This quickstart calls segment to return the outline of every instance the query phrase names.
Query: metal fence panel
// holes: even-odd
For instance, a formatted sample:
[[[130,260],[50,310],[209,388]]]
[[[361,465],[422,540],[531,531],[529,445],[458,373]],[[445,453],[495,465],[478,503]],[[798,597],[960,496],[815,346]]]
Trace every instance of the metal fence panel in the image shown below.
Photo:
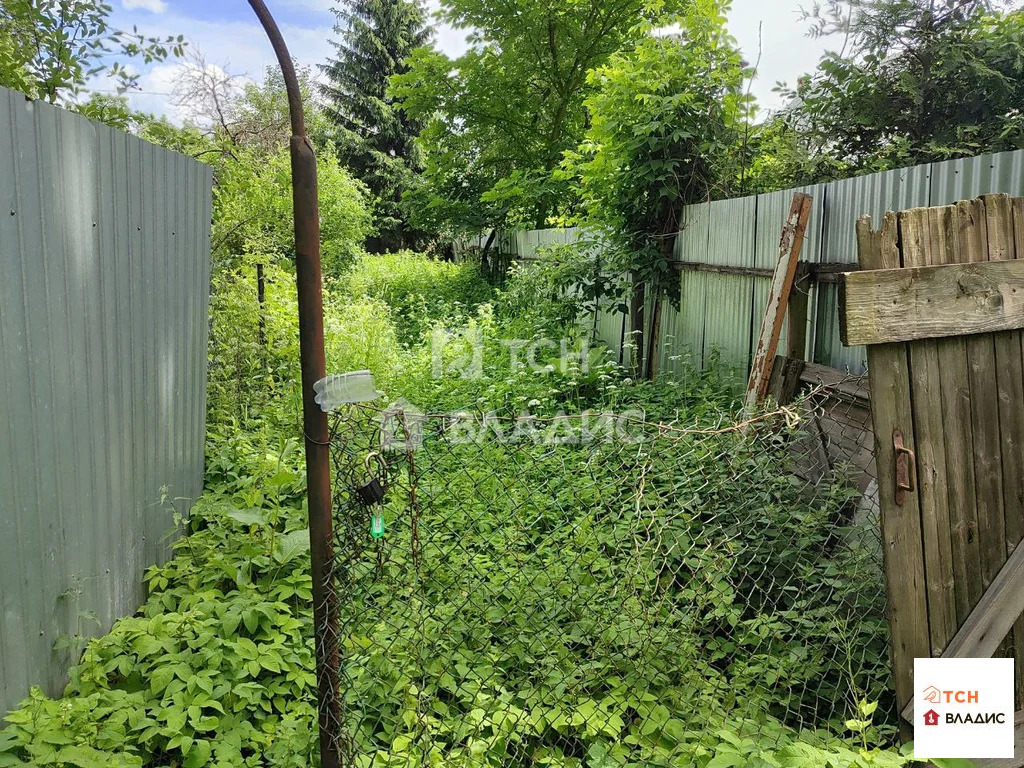
[[[1024,151],[1016,151],[934,163],[931,167],[931,185],[929,206],[949,205],[959,200],[972,198],[991,193],[1005,193],[1016,196],[1024,194]]]
[[[813,195],[812,210],[801,261],[857,263],[856,220],[866,213],[878,224],[886,211],[945,204],[990,193],[1024,194],[1024,150],[887,171],[825,184],[780,191],[753,197],[685,206],[682,217],[684,224],[676,238],[673,257],[678,261],[723,266],[775,267],[782,224],[794,192],[802,191]],[[767,301],[768,278],[685,270],[681,271],[679,311],[667,305],[662,309],[661,344],[657,352],[658,370],[683,375],[685,358],[704,366],[713,347],[720,349],[725,360],[741,370],[748,368]],[[836,283],[815,284],[809,296],[807,343],[807,359],[856,374],[865,371],[866,355],[863,347],[844,347],[839,339]],[[512,255],[534,257],[543,243],[572,242],[579,237],[578,230],[545,229],[518,234],[510,248]],[[599,337],[614,347],[611,340],[617,317],[603,317],[598,319]]]
[[[703,358],[704,342],[704,319],[706,302],[707,276],[705,272],[683,271],[680,275],[680,291],[679,312],[664,312],[666,325],[661,336],[665,344],[672,343],[666,349],[667,357],[662,371],[685,371],[688,361],[699,365]],[[686,206],[682,215],[683,228],[677,235],[674,248],[675,260],[686,262],[704,262],[708,260],[710,225],[710,206],[706,204]]]
[[[206,165],[0,87],[0,263],[5,278],[0,282],[0,504],[0,708],[11,708],[36,684],[57,693],[76,650],[55,651],[59,639],[106,630],[117,617],[133,612],[143,600],[143,568],[167,557],[173,511],[185,512],[202,488],[211,197],[211,171]],[[95,613],[98,624],[82,618]]]

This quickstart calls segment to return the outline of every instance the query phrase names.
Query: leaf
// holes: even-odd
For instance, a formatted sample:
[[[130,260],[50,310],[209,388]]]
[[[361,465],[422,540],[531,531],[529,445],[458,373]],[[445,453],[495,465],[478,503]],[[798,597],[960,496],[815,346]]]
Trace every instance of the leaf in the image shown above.
[[[57,758],[58,762],[68,763],[79,768],[109,768],[108,756],[101,752],[90,747],[77,745],[65,747],[59,751]]]
[[[741,755],[734,753],[716,755],[711,761],[707,763],[706,768],[733,768],[744,765],[745,760]]]
[[[188,751],[183,764],[187,768],[205,768],[211,755],[212,749],[211,742],[204,740],[199,740],[194,743]]]
[[[283,535],[278,538],[275,543],[274,554],[276,560],[280,563],[284,564],[299,556],[309,552],[310,547],[309,534],[309,529],[301,529]]]
[[[253,508],[247,509],[235,509],[233,508],[225,513],[227,517],[244,525],[259,525],[264,526],[268,524],[268,520],[267,513],[262,510]]]
[[[246,609],[242,614],[242,619],[245,626],[250,634],[255,634],[259,627],[260,621],[260,614],[255,608]]]
[[[162,665],[153,670],[149,678],[150,684],[150,689],[155,696],[164,691],[174,677],[174,668],[170,665]]]

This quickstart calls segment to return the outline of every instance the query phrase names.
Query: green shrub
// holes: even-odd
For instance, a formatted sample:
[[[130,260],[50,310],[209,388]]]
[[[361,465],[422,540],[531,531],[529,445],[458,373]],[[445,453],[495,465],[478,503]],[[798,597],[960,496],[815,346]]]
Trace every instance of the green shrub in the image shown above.
[[[433,259],[423,254],[404,251],[397,253],[369,255],[361,259],[341,281],[341,291],[355,298],[372,298],[385,302],[392,311],[399,338],[404,344],[413,344],[421,340],[425,331],[434,323],[441,320],[455,322],[473,313],[478,305],[491,299],[491,287],[481,275],[477,264],[470,262],[458,264]]]

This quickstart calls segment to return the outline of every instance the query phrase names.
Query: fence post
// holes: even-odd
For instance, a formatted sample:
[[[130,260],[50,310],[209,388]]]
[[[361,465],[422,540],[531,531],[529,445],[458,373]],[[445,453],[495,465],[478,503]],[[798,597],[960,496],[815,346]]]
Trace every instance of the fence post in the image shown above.
[[[248,0],[270,39],[283,74],[287,92],[292,132],[290,143],[294,218],[296,278],[298,298],[300,353],[304,429],[317,675],[319,739],[322,768],[338,768],[340,761],[340,728],[337,619],[332,576],[333,543],[328,421],[326,414],[315,401],[314,384],[326,375],[325,365],[317,176],[315,154],[306,134],[301,93],[290,54],[275,22],[262,0]]]

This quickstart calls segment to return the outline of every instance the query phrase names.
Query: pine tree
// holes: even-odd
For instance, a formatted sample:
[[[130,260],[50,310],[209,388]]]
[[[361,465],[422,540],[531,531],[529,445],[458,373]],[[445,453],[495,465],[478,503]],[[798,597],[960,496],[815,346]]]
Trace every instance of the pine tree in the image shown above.
[[[411,51],[428,43],[433,31],[426,23],[426,15],[418,0],[347,0],[344,7],[336,10],[338,40],[332,42],[338,55],[320,67],[328,78],[321,90],[327,102],[325,112],[336,128],[334,138],[340,156],[354,174],[369,187],[374,205],[374,218],[378,234],[366,242],[370,251],[387,251],[409,246],[416,236],[408,230],[400,201],[419,165],[414,140],[421,126],[410,118],[387,94],[389,77],[406,71],[405,60]]]

